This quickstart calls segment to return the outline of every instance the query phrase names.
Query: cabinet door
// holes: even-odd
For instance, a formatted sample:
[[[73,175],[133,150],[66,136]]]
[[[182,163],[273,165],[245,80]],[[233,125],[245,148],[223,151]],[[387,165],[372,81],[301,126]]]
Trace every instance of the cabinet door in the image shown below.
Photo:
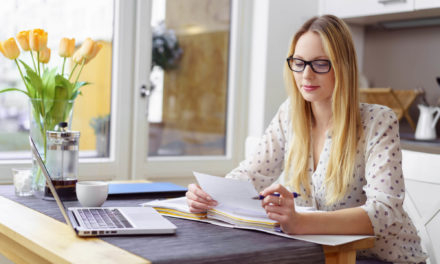
[[[320,0],[320,14],[332,14],[340,17],[341,18],[348,18],[368,16],[387,14],[391,13],[408,12],[414,10],[414,0],[372,0],[364,1],[342,0]]]
[[[414,5],[416,10],[426,9],[435,8],[440,8],[440,0],[415,0],[415,1]]]

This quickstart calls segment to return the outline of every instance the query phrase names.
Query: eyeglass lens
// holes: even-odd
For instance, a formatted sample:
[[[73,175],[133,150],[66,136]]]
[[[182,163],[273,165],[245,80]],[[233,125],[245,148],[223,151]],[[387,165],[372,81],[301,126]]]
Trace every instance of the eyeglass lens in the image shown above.
[[[300,72],[304,71],[307,65],[311,66],[312,70],[317,73],[326,73],[330,71],[330,67],[331,67],[330,61],[326,60],[319,60],[307,61],[295,58],[290,57],[288,60],[289,66],[291,70],[296,72]]]

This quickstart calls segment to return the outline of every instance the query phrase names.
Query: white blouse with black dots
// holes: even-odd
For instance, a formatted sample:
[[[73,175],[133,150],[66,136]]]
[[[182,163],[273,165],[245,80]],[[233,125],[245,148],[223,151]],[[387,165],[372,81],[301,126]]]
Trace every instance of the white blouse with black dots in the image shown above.
[[[404,180],[402,175],[400,142],[398,121],[393,111],[387,107],[379,105],[361,104],[360,108],[363,128],[363,134],[358,143],[356,163],[352,181],[344,198],[338,202],[330,205],[325,204],[325,187],[324,182],[331,143],[331,133],[328,133],[316,170],[313,172],[314,165],[313,156],[309,154],[309,176],[312,192],[308,197],[302,196],[295,199],[295,204],[299,206],[312,206],[319,210],[329,211],[359,206],[366,211],[373,225],[376,238],[375,247],[358,253],[364,256],[377,258],[386,261],[398,263],[414,263],[423,262],[426,257],[420,246],[420,239],[412,222],[402,207],[405,193]],[[251,180],[258,191],[261,191],[273,183],[282,175],[284,163],[291,137],[290,112],[290,104],[288,99],[281,106],[262,137],[253,155],[240,163],[238,167],[225,176],[230,178]]]

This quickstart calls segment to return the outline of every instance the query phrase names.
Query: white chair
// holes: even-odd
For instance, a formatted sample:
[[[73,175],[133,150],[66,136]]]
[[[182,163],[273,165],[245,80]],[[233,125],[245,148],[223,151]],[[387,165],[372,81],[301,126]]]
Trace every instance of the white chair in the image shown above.
[[[403,158],[402,165],[406,188],[406,195],[404,203],[404,207],[413,221],[418,231],[422,241],[422,246],[429,256],[428,263],[435,264],[440,262],[440,155],[403,150]]]

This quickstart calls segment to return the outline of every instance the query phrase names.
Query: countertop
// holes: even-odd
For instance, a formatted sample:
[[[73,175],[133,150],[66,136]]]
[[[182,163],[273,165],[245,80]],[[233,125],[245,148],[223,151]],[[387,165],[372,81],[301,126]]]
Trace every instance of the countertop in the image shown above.
[[[402,149],[415,151],[428,153],[435,154],[440,154],[440,138],[439,138],[432,140],[418,140],[414,138],[414,134],[412,133],[404,133],[400,132],[401,140],[401,147]]]

